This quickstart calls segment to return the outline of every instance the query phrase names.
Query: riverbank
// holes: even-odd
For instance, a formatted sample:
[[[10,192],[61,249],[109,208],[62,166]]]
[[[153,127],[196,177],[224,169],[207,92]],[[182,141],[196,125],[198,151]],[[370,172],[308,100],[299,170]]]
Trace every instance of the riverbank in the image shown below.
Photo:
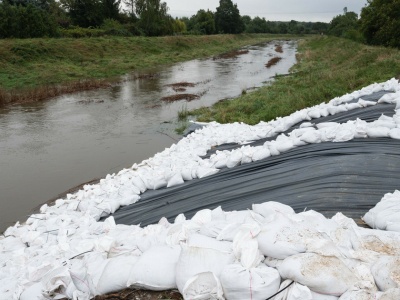
[[[278,76],[272,84],[243,95],[230,101],[222,101],[209,108],[203,108],[186,113],[190,115],[196,115],[198,121],[216,121],[220,123],[243,122],[250,124],[256,124],[262,121],[268,121],[280,116],[288,115],[303,108],[312,106],[350,92],[372,83],[383,81],[400,76],[400,51],[396,49],[368,46],[345,39],[325,36],[319,36],[314,38],[304,39],[299,42],[298,53],[298,62],[292,69],[290,76]]]
[[[149,74],[141,74],[141,72],[163,65],[167,65],[177,62],[207,57],[231,51],[243,46],[278,39],[295,38],[291,36],[282,36],[258,34],[244,34],[240,35],[186,36],[162,37],[120,37],[112,36],[108,37],[73,39],[9,39],[0,41],[0,105],[5,104],[44,100],[58,95],[108,86],[121,80],[120,76],[131,72],[137,76],[149,76]]]

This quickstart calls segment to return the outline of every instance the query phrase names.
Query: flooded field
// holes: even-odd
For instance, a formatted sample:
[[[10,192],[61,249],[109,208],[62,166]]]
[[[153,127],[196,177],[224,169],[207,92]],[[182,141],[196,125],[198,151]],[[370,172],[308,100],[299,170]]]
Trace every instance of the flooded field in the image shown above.
[[[120,84],[109,88],[61,96],[48,101],[9,107],[0,110],[0,231],[19,220],[24,221],[33,208],[75,186],[120,170],[142,161],[169,146],[180,138],[174,131],[178,124],[176,120],[178,111],[185,109],[191,110],[203,106],[209,106],[222,99],[236,97],[244,91],[259,87],[270,81],[275,74],[286,74],[295,61],[296,43],[288,41],[276,41],[268,44],[247,47],[237,52],[203,60],[195,60],[149,71],[144,74],[130,74],[125,76]],[[278,61],[267,68],[267,63],[275,57],[279,57]]]

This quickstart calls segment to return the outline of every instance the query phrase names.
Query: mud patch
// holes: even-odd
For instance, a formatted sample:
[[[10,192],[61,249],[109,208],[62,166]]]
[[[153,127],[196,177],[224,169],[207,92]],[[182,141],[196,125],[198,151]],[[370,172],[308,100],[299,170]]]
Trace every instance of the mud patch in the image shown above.
[[[160,291],[152,291],[132,289],[125,289],[123,291],[95,297],[94,300],[157,300],[162,299],[179,300],[183,299],[182,295],[176,290]]]
[[[280,57],[274,57],[270,59],[265,65],[266,68],[269,68],[277,64],[282,58]]]
[[[173,87],[172,89],[176,92],[185,92],[186,90],[186,88],[180,87]]]
[[[94,103],[96,104],[100,103],[104,103],[104,100],[93,100],[90,99],[86,100],[81,100],[76,103],[81,104],[82,104],[86,105]]]
[[[192,87],[196,86],[196,83],[186,82],[177,82],[179,83],[175,83],[166,85],[164,86],[175,88],[179,88]]]
[[[213,60],[221,59],[236,58],[238,57],[236,56],[243,55],[249,53],[249,50],[236,50],[234,51],[228,52],[220,55],[218,56],[213,57]]]
[[[160,73],[145,73],[143,74],[138,74],[133,76],[133,78],[134,80],[139,79],[154,79],[160,77]]]
[[[283,49],[281,45],[276,44],[275,47],[275,51],[279,53],[283,53]]]
[[[163,101],[168,102],[173,102],[182,100],[191,101],[200,98],[200,96],[195,94],[175,94],[177,95],[166,96],[160,99]]]

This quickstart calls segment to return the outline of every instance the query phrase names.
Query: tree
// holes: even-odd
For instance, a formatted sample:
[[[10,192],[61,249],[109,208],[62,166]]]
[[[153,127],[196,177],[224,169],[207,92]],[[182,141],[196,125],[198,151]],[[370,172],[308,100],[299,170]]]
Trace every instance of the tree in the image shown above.
[[[219,7],[217,7],[215,15],[215,23],[217,32],[235,34],[243,32],[245,28],[243,21],[241,18],[239,10],[236,4],[233,4],[231,0],[219,0]]]
[[[129,16],[132,18],[135,18],[136,15],[135,14],[136,0],[124,0],[124,3],[128,9]]]
[[[176,17],[173,23],[173,33],[182,33],[187,31],[186,24],[185,22],[177,18]]]
[[[214,14],[209,10],[206,11],[202,9],[197,12],[197,14],[192,17],[192,26],[191,30],[197,33],[210,35],[215,33],[216,30],[215,25],[215,21]]]
[[[0,2],[0,38],[33,38],[47,36],[52,37],[57,36],[58,28],[54,18],[46,11],[38,6],[29,3],[25,5],[19,3],[15,5],[5,2]]]
[[[106,19],[111,19],[118,20],[119,18],[119,13],[121,0],[102,0],[103,11],[102,16],[103,20]]]
[[[136,12],[139,17],[138,25],[147,36],[156,36],[169,34],[173,34],[173,25],[174,19],[167,14],[168,8],[166,3],[159,0],[136,0]]]
[[[368,5],[362,9],[360,22],[361,24],[361,31],[365,38],[367,43],[375,45],[382,45],[400,48],[400,0],[368,0]]]
[[[100,26],[103,22],[103,6],[101,0],[61,0],[63,7],[67,10],[73,24],[78,26],[87,28],[88,27],[96,27]]]
[[[358,30],[358,16],[356,13],[352,12],[346,12],[345,14],[334,17],[330,23],[328,31],[328,35],[329,34],[340,37],[344,37],[347,32],[351,30]]]

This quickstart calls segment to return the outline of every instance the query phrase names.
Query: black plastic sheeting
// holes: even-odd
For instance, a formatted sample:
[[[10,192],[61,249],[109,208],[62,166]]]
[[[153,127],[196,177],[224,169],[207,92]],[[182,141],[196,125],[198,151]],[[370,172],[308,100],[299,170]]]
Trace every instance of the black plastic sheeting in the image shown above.
[[[276,201],[289,205],[297,212],[313,209],[329,217],[339,212],[353,218],[359,218],[377,203],[385,193],[392,192],[400,187],[400,141],[388,138],[368,138],[339,143],[329,142],[302,146],[281,154],[230,169],[226,168],[214,175],[205,178],[192,180],[178,186],[143,193],[139,202],[119,209],[113,215],[117,223],[146,225],[158,222],[160,218],[167,217],[171,222],[179,213],[183,213],[190,218],[199,210],[207,208],[211,209],[221,206],[225,211],[249,209],[253,203],[260,203],[268,201]],[[383,114],[392,117],[395,105],[379,104],[378,105],[346,112],[311,121],[317,123],[330,121],[344,122],[358,118],[368,121],[373,121]],[[362,99],[369,100],[378,100],[384,93],[377,93]],[[239,145],[229,144],[218,148],[235,148]],[[254,142],[252,145],[263,144],[267,139]]]

